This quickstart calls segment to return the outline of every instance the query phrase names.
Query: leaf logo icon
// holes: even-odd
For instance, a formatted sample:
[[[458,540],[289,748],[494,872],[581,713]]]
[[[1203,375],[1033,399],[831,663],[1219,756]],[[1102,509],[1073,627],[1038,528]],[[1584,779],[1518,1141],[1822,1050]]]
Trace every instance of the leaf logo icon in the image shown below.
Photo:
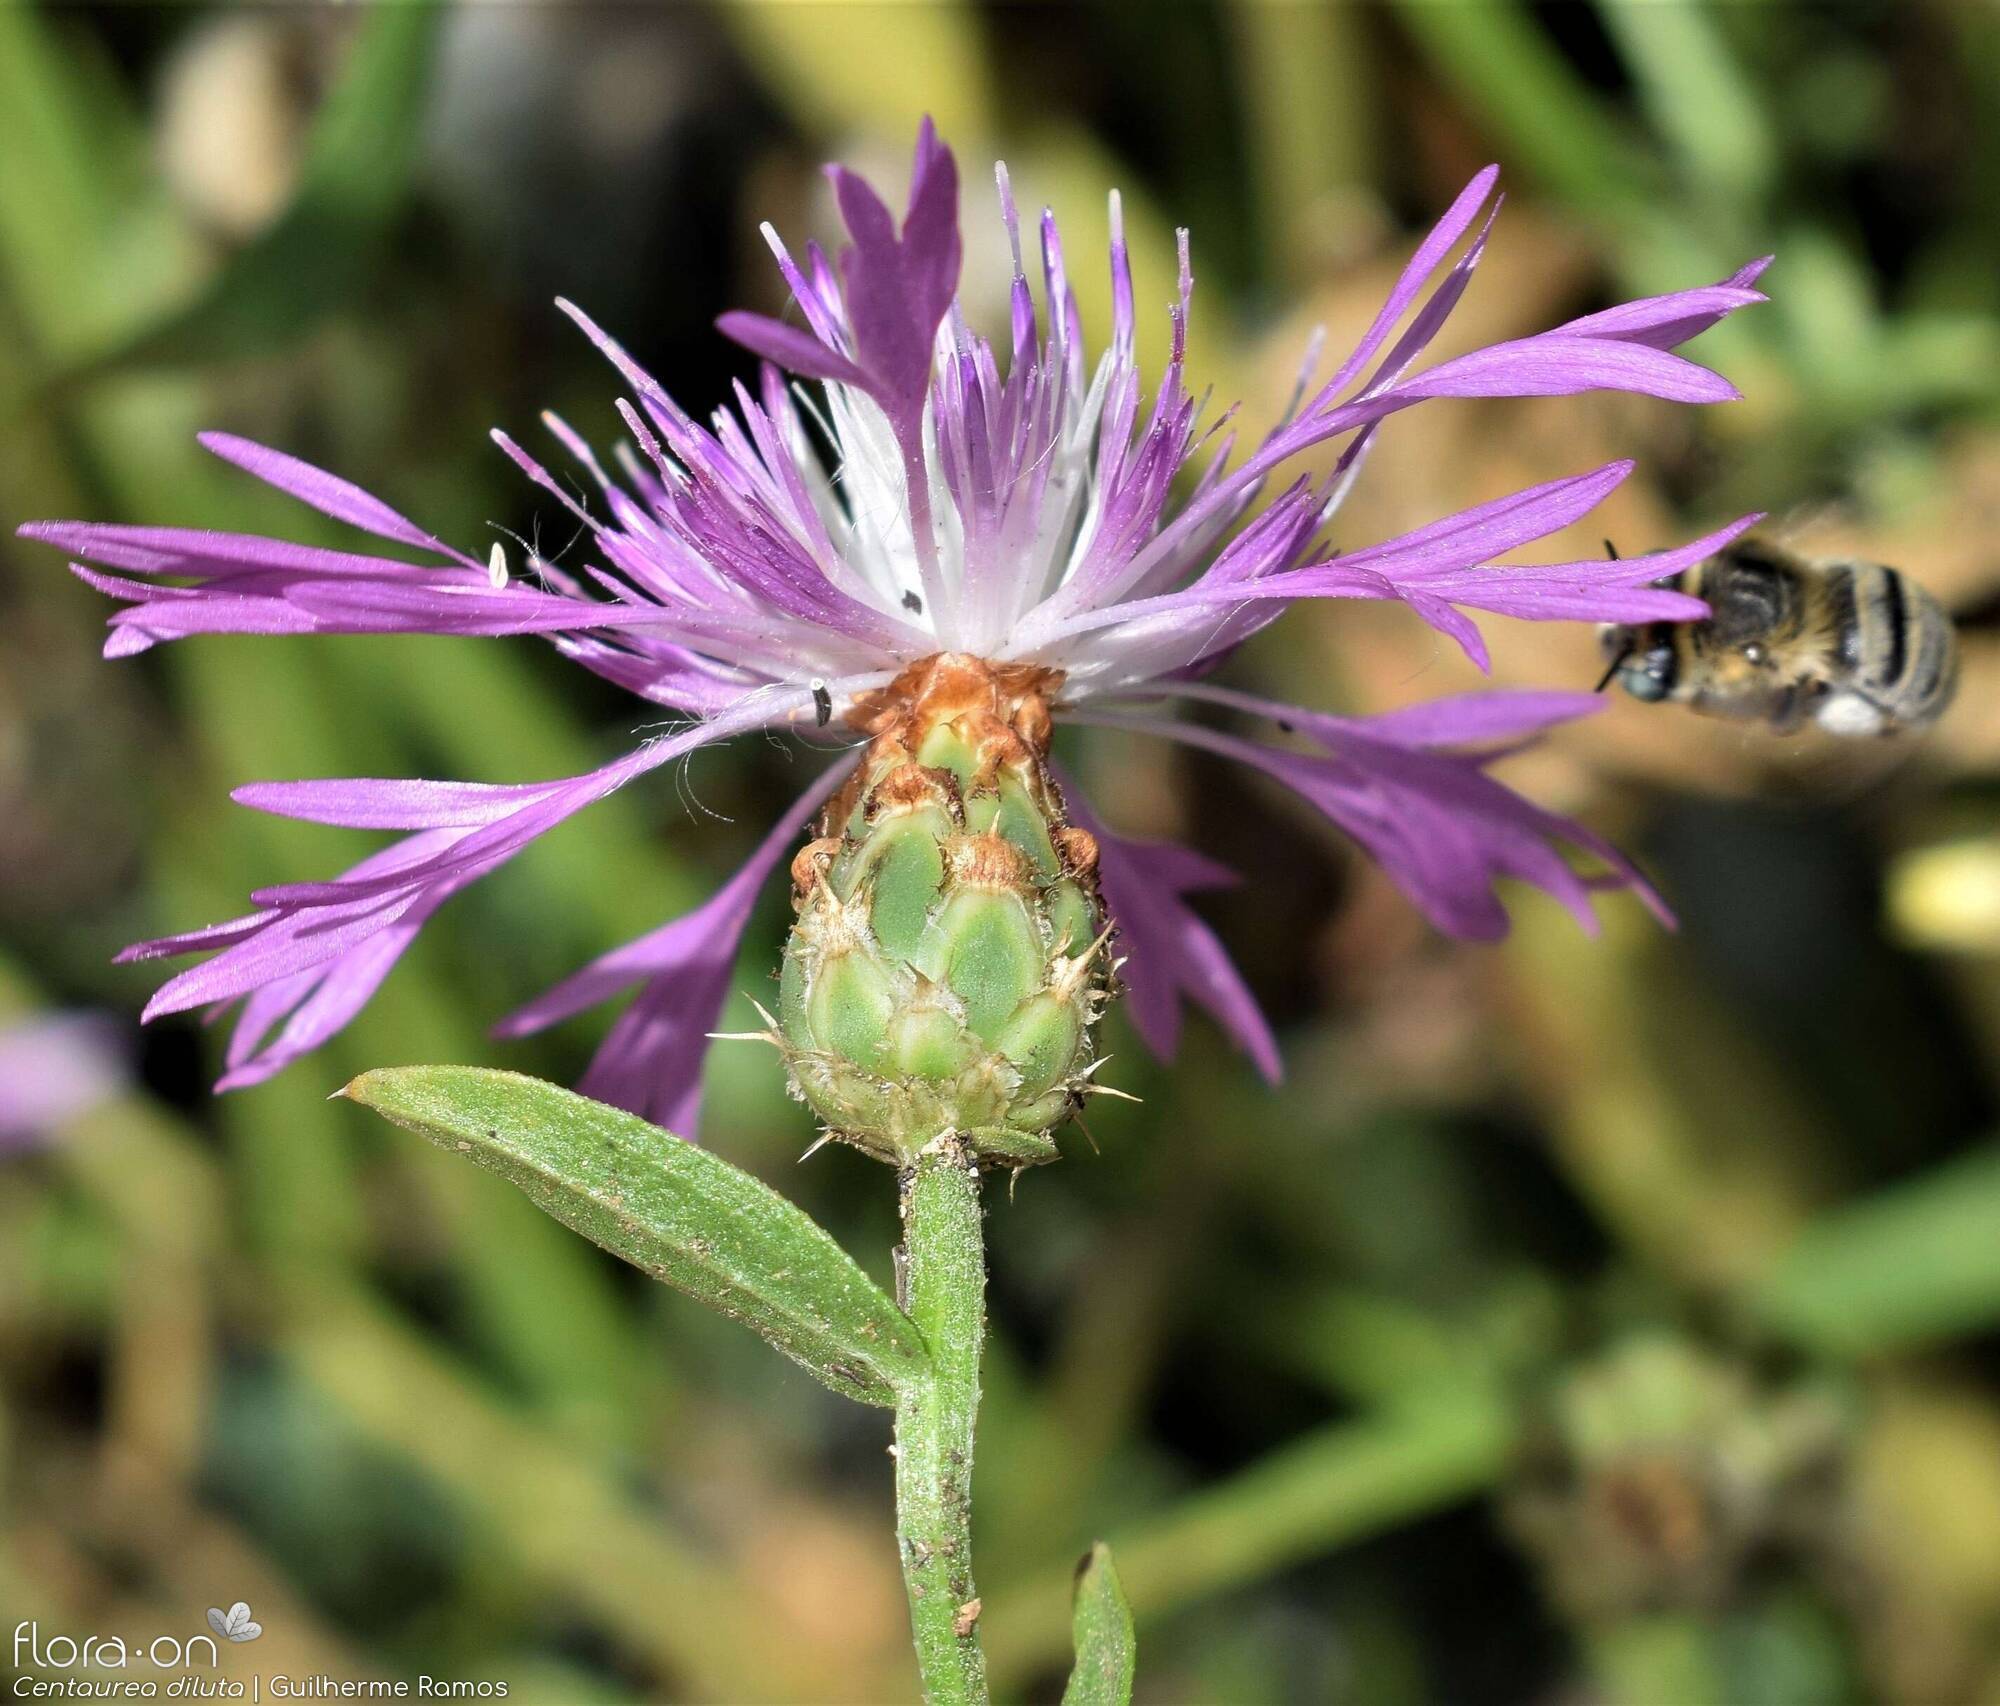
[[[262,1625],[252,1619],[247,1602],[235,1602],[226,1613],[214,1607],[207,1610],[207,1620],[215,1634],[235,1644],[257,1640],[263,1632]]]

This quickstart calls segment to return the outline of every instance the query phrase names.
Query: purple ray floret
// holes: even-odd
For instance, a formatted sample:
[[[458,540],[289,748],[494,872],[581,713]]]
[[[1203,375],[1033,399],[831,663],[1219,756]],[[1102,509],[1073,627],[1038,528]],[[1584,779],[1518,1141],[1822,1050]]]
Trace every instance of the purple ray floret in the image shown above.
[[[1505,932],[1500,878],[1542,887],[1593,928],[1596,892],[1624,887],[1665,915],[1651,888],[1614,849],[1496,781],[1491,764],[1552,725],[1598,708],[1588,694],[1479,693],[1364,719],[1269,704],[1209,683],[1216,666],[1300,599],[1397,601],[1487,665],[1478,613],[1528,620],[1636,622],[1698,618],[1704,607],[1661,583],[1712,553],[1755,517],[1646,557],[1525,564],[1503,560],[1577,521],[1632,471],[1625,461],[1548,482],[1378,542],[1333,547],[1328,529],[1377,436],[1405,411],[1444,400],[1622,391],[1686,404],[1732,400],[1733,386],[1676,348],[1760,296],[1761,260],[1717,283],[1625,304],[1425,366],[1426,353],[1473,279],[1500,204],[1494,167],[1477,174],[1421,243],[1352,350],[1322,376],[1316,340],[1289,411],[1241,448],[1231,411],[1211,417],[1189,387],[1185,349],[1195,281],[1184,231],[1166,367],[1150,387],[1138,367],[1135,302],[1118,198],[1111,199],[1109,342],[1090,355],[1053,213],[1024,227],[1004,167],[996,177],[1014,267],[1004,336],[992,341],[962,311],[958,167],[926,121],[901,217],[855,173],[829,169],[848,244],[833,258],[811,243],[800,258],[765,230],[796,315],[726,314],[721,329],[763,361],[726,407],[698,421],[580,310],[561,304],[622,377],[625,441],[605,460],[557,417],[542,423],[591,498],[504,432],[500,450],[584,527],[585,553],[571,565],[454,547],[355,485],[283,453],[219,432],[201,441],[219,457],[390,549],[379,553],[172,527],[42,521],[20,530],[67,553],[78,576],[114,600],[107,656],[204,633],[539,635],[586,669],[691,721],[584,775],[523,784],[377,779],[263,782],[236,791],[246,807],[401,837],[336,878],[265,888],[243,918],[132,947],[127,958],[210,955],[160,988],[147,1015],[240,1003],[222,1087],[256,1083],[327,1040],[361,1009],[438,906],[572,814],[696,747],[755,729],[788,727],[831,744],[847,708],[919,659],[948,650],[1061,671],[1057,716],[1176,739],[1259,769],[1361,845],[1442,931],[1482,939]],[[599,959],[502,1023],[503,1035],[527,1034],[635,988],[583,1087],[685,1130],[696,1120],[703,1045],[727,1001],[736,951],[758,894],[845,767],[832,765],[708,904]],[[1070,790],[1073,811],[1095,832],[1136,1028],[1158,1054],[1173,1053],[1188,1002],[1205,1010],[1274,1078],[1278,1047],[1241,978],[1186,897],[1233,879],[1190,850],[1113,835]],[[1290,731],[1281,744],[1169,717],[1174,700],[1203,701]]]

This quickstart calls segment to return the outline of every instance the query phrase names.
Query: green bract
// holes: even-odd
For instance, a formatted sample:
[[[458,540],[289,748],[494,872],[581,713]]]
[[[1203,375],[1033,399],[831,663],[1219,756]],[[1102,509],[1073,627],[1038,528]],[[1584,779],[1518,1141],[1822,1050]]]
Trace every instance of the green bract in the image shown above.
[[[1020,1166],[1057,1157],[1049,1134],[1075,1109],[1094,1063],[1094,1023],[1110,990],[1091,836],[1066,824],[1060,798],[1046,774],[1048,673],[998,667],[946,653],[915,666],[862,711],[874,738],[851,785],[829,805],[822,833],[793,863],[799,913],[783,957],[779,1021],[793,1086],[838,1138],[899,1165],[944,1133],[956,1133],[983,1163]]]

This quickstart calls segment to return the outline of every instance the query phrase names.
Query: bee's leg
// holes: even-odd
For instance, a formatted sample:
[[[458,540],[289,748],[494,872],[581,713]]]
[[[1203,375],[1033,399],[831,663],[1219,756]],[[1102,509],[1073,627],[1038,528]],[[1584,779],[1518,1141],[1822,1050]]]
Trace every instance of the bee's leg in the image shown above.
[[[1797,732],[1816,712],[1827,696],[1827,688],[1820,682],[1788,685],[1775,696],[1767,721],[1774,734],[1789,735]]]
[[[1611,656],[1608,665],[1593,691],[1601,694],[1606,690],[1636,649],[1636,638],[1627,638]]]

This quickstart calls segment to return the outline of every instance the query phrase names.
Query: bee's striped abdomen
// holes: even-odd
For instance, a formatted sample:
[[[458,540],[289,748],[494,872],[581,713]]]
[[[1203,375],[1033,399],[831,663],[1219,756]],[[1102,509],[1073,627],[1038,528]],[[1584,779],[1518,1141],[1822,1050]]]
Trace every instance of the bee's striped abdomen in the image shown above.
[[[1899,726],[1921,726],[1936,719],[1950,699],[1955,683],[1956,644],[1949,617],[1930,595],[1895,568],[1873,563],[1839,564],[1828,571],[1830,577],[1845,577],[1853,601],[1851,622],[1841,632],[1842,656],[1853,685]]]

